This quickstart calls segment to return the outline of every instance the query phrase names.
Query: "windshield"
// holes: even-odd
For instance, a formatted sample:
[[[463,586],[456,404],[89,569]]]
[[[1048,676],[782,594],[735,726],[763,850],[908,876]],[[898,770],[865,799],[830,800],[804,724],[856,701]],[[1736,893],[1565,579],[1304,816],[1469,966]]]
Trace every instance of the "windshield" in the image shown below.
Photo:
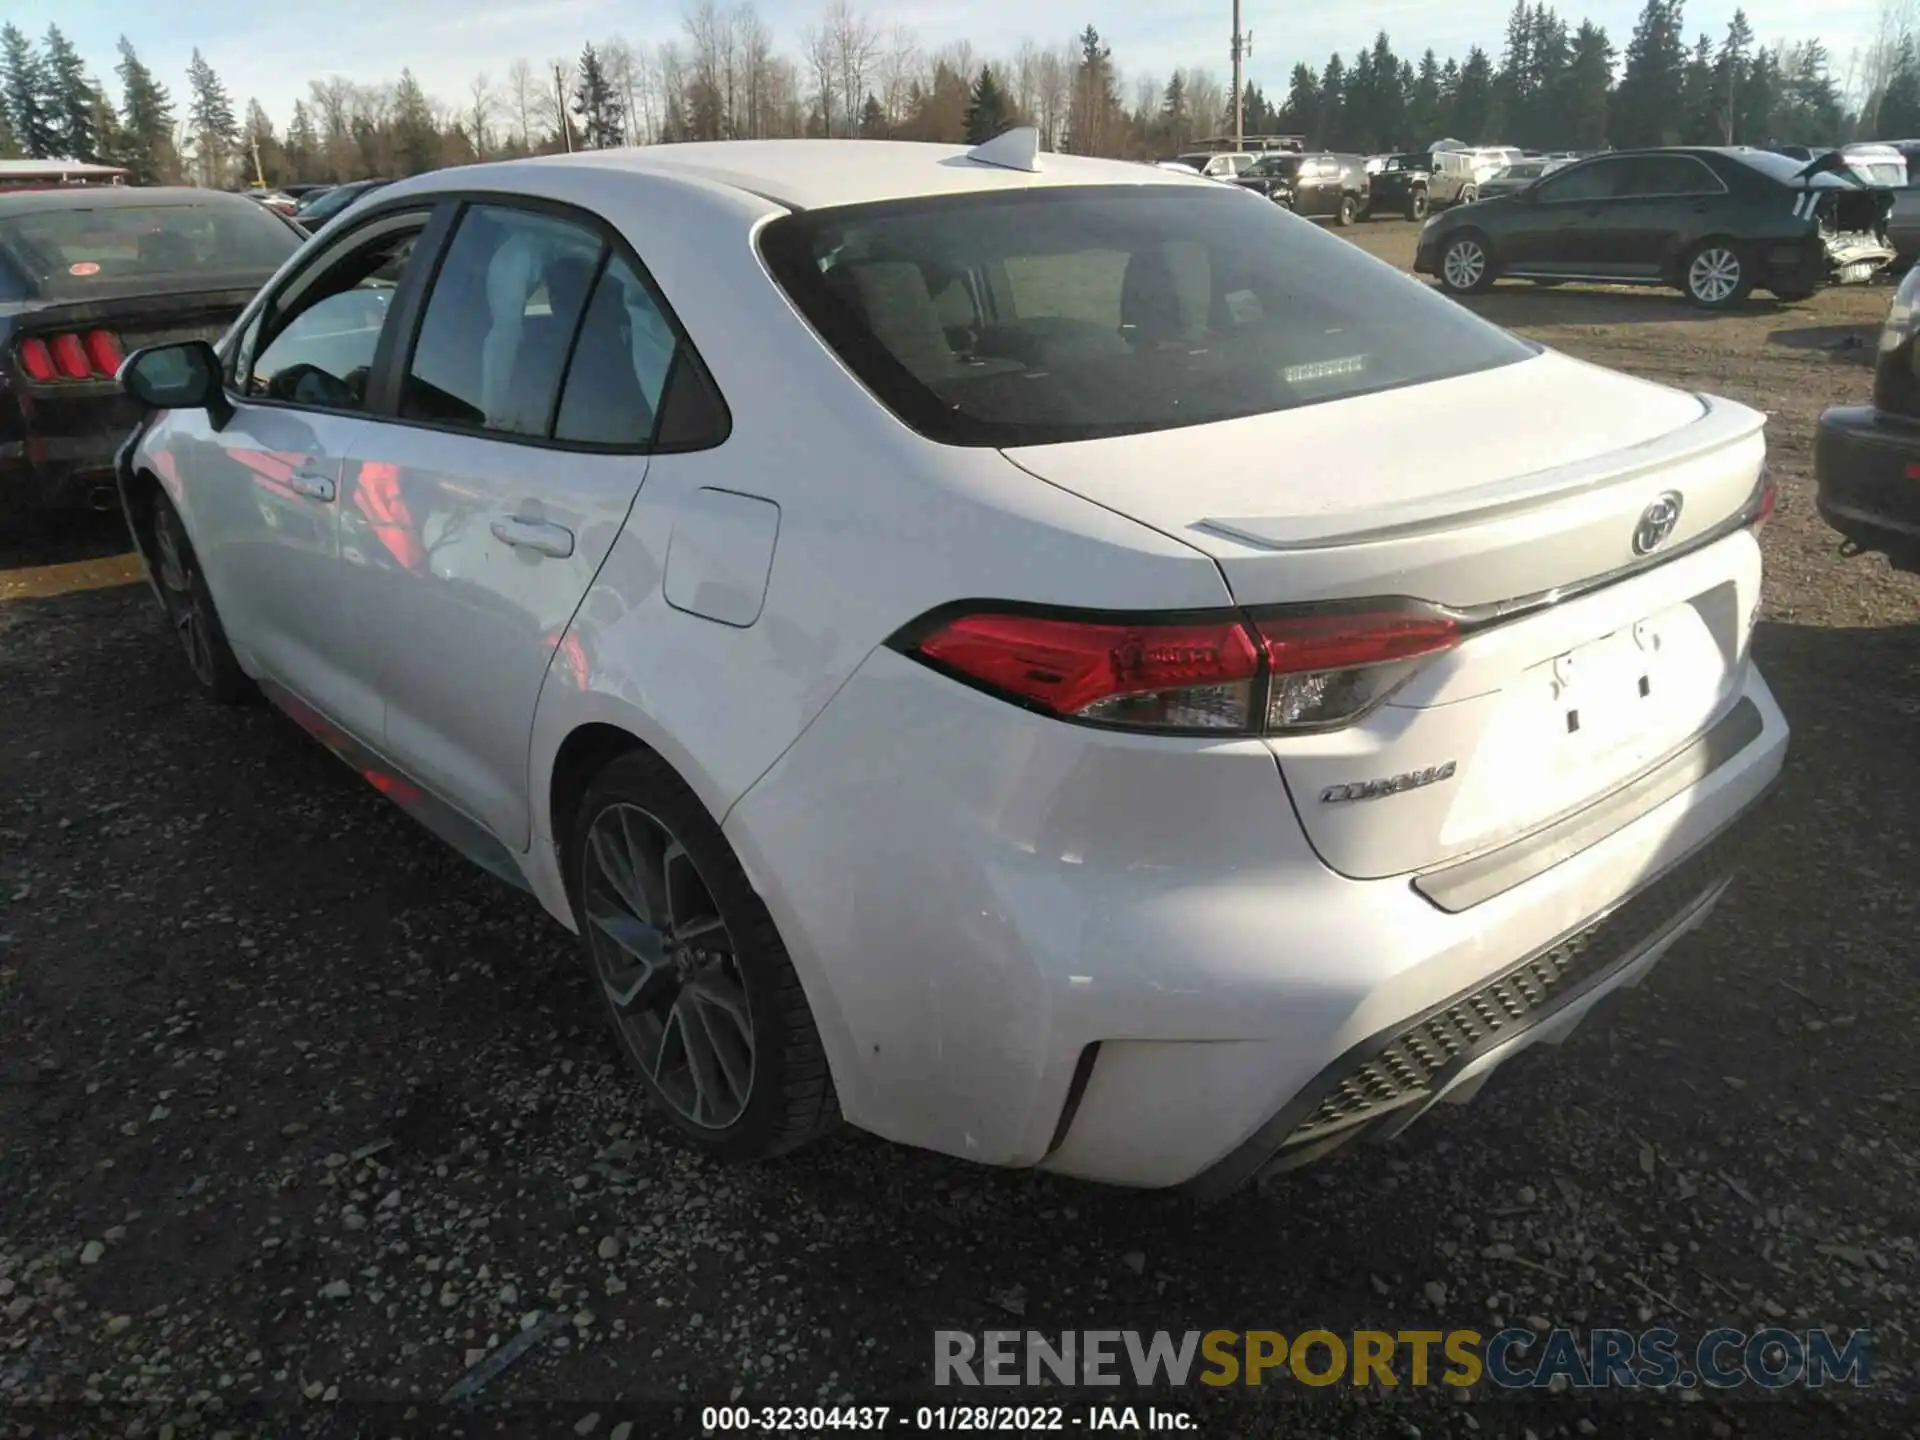
[[[1264,156],[1256,161],[1247,173],[1263,177],[1292,177],[1297,173],[1302,157],[1294,154]]]
[[[1388,156],[1384,168],[1390,171],[1406,170],[1427,167],[1430,163],[1428,154],[1407,154]]]
[[[279,219],[252,200],[236,200],[229,203],[207,204],[69,206],[0,216],[0,247],[38,287],[80,292],[134,278],[202,276],[219,280],[270,273],[298,248],[301,238]]]
[[[1543,172],[1544,166],[1535,162],[1530,164],[1509,165],[1500,170],[1495,178],[1509,180],[1516,180],[1538,178]]]
[[[766,226],[759,242],[774,277],[851,370],[906,422],[935,440],[958,445],[1027,445],[1165,429],[1271,412],[1483,370],[1529,357],[1534,349],[1314,225],[1273,206],[1247,204],[1239,193],[1197,194],[1189,186],[1050,187],[1021,192],[985,192],[795,213]]]

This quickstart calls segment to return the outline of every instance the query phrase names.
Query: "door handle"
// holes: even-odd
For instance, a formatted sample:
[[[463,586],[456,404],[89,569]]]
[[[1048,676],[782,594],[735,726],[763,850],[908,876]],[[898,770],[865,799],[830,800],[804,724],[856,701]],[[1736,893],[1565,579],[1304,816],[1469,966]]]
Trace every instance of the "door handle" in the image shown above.
[[[334,501],[336,494],[336,486],[333,478],[308,472],[295,471],[287,480],[288,488],[302,496],[324,502]]]
[[[517,549],[531,550],[539,554],[556,558],[567,558],[573,553],[574,537],[571,531],[550,522],[525,519],[515,516],[493,520],[490,530],[496,539]]]

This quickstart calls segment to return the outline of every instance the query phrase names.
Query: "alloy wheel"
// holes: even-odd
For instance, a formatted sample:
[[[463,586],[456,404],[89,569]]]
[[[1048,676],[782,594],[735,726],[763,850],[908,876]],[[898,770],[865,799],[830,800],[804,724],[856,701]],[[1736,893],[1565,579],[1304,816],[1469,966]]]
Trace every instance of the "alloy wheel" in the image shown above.
[[[1486,269],[1487,260],[1484,249],[1473,239],[1461,239],[1449,247],[1442,262],[1444,278],[1450,287],[1459,290],[1471,290],[1480,283]]]
[[[1725,303],[1739,286],[1742,272],[1739,257],[1726,247],[1714,246],[1702,250],[1689,265],[1687,280],[1689,292],[1699,302],[1710,305]]]
[[[159,579],[166,598],[166,610],[193,674],[204,685],[211,687],[215,681],[213,657],[207,619],[190,561],[185,553],[176,522],[167,516],[156,527]]]
[[[599,812],[589,827],[583,875],[583,906],[594,967],[625,1042],[663,1101],[695,1126],[721,1131],[740,1119],[752,1095],[756,1061],[751,1010],[729,927],[691,855],[662,819],[636,805],[615,802]]]

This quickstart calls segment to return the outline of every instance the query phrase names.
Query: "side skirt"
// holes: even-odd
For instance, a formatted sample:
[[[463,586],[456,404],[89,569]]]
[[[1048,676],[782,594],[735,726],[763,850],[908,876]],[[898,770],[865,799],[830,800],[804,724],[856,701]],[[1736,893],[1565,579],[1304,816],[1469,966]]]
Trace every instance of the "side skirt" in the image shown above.
[[[263,678],[257,682],[267,699],[418,823],[479,868],[525,892],[534,893],[511,850],[488,829],[396,769],[381,755],[337,726],[283,687]]]

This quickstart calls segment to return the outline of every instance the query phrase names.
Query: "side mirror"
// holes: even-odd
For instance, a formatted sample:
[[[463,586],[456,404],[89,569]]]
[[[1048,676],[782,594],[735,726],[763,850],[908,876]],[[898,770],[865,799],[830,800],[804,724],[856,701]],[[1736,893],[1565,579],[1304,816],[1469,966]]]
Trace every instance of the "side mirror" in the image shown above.
[[[207,411],[216,429],[225,425],[233,411],[224,391],[221,361],[210,344],[199,340],[143,347],[125,358],[117,375],[122,392],[149,409],[202,409]]]

